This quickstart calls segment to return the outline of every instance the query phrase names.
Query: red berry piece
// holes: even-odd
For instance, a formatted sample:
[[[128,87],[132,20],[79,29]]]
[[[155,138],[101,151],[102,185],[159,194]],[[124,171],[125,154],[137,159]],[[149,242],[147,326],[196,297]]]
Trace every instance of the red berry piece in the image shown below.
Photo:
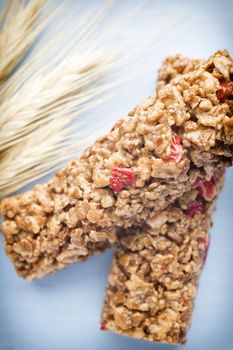
[[[220,82],[220,88],[217,92],[217,96],[220,101],[223,102],[223,101],[231,96],[233,96],[233,83],[225,82]]]
[[[216,188],[217,181],[216,176],[214,173],[209,181],[203,181],[198,179],[194,184],[193,187],[197,189],[200,196],[204,198],[205,200],[210,201],[214,199],[217,193],[217,186]]]
[[[175,163],[179,162],[182,157],[183,151],[183,147],[181,143],[181,138],[179,135],[175,134],[172,138],[172,142],[171,146],[170,155],[167,157],[161,158],[165,161],[170,162],[175,162]]]
[[[197,213],[202,212],[203,208],[200,202],[196,201],[193,201],[190,205],[187,210],[184,211],[185,214],[190,217],[194,217]]]
[[[210,243],[210,238],[208,235],[206,238],[202,238],[202,237],[197,238],[197,242],[200,247],[200,254],[203,258],[203,263],[205,263],[208,253],[208,251]]]
[[[122,189],[126,187],[134,184],[136,180],[135,174],[133,170],[129,168],[114,168],[112,171],[110,178],[110,184],[114,192],[117,193],[121,191]]]
[[[122,120],[118,120],[113,126],[111,129],[111,132],[118,128],[122,123]]]
[[[111,132],[113,132],[116,128],[116,124],[111,128]]]
[[[106,325],[105,322],[102,322],[101,325],[100,329],[103,331],[104,331],[108,330],[106,329]]]
[[[168,271],[168,264],[162,264],[161,267],[161,268],[166,274]]]

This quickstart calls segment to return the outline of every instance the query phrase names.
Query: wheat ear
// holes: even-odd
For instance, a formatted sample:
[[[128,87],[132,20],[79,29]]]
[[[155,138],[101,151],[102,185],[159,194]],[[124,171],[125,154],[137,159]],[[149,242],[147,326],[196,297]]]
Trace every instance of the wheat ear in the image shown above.
[[[38,18],[47,0],[31,0],[26,4],[21,0],[6,0],[1,13],[0,18],[0,81],[6,79],[12,72],[24,55],[27,50],[44,27],[45,23],[44,21],[38,21]]]
[[[31,57],[31,64],[26,61],[18,71],[7,82],[7,88],[5,92],[5,97],[0,106],[1,117],[0,122],[0,197],[5,196],[20,188],[25,184],[47,173],[57,167],[63,160],[71,157],[93,137],[79,131],[79,139],[71,138],[71,131],[68,127],[71,121],[79,116],[84,112],[102,102],[107,97],[99,96],[104,92],[109,91],[111,87],[118,83],[116,78],[112,83],[113,73],[119,65],[118,55],[114,53],[98,52],[97,48],[104,37],[94,41],[94,29],[108,12],[112,1],[106,3],[108,4],[91,18],[81,15],[80,22],[85,22],[90,25],[80,32],[81,27],[77,28],[78,42],[74,41],[72,45],[66,45],[63,49],[64,54],[59,56],[59,64],[53,62],[44,67],[43,63],[44,57],[40,53]],[[56,41],[50,40],[47,46],[47,52],[52,53],[57,47],[62,46],[61,33],[57,33]]]

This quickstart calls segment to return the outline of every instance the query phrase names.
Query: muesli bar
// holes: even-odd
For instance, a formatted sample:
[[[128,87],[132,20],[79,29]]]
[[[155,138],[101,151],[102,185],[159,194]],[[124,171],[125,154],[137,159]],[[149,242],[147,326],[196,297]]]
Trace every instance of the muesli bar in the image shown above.
[[[101,330],[113,332],[132,337],[158,342],[164,342],[176,344],[184,343],[191,322],[192,314],[198,283],[208,250],[210,238],[208,232],[212,219],[212,214],[216,197],[206,195],[214,192],[218,194],[224,182],[223,173],[217,173],[214,180],[204,183],[202,187],[186,193],[170,207],[154,216],[140,227],[129,228],[126,232],[120,231],[106,293],[102,315]],[[158,92],[167,83],[178,75],[193,71],[198,63],[198,60],[191,60],[179,55],[167,57],[160,69],[157,88]]]
[[[119,232],[119,239],[116,244],[115,256],[109,278],[102,315],[101,329],[127,336],[151,341],[178,344],[183,344],[186,340],[186,336],[191,323],[193,309],[199,280],[207,254],[210,238],[208,231],[212,222],[212,216],[216,200],[206,201],[203,197],[203,192],[194,190],[187,193],[171,206],[157,214],[141,227],[130,228],[125,232]],[[218,194],[223,184],[223,174],[218,172],[215,190]],[[205,189],[209,191],[210,186],[206,183]]]
[[[84,153],[55,175],[48,184],[38,185],[30,192],[2,200],[0,207],[0,212],[4,217],[2,231],[4,235],[5,248],[19,275],[30,280],[55,271],[106,248],[116,240],[116,227],[125,228],[138,225],[152,217],[155,212],[162,211],[199,183],[212,180],[214,172],[231,165],[233,152],[232,81],[233,65],[232,60],[227,51],[218,51],[192,72],[179,76],[136,108],[128,118],[119,121],[108,134],[100,139]]]

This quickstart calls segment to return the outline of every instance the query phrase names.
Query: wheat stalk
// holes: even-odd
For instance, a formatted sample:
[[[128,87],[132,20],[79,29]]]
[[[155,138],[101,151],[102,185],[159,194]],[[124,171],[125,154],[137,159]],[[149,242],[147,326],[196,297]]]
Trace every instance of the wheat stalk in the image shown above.
[[[101,61],[98,57],[92,59],[86,65],[80,57],[71,56],[62,66],[58,66],[55,70],[42,76],[35,76],[34,80],[22,88],[19,94],[13,95],[11,99],[4,101],[0,107],[0,114],[2,117],[0,123],[0,152],[17,143],[22,142],[26,136],[41,125],[52,119],[58,119],[58,117],[63,117],[64,109],[64,105],[70,97],[72,95],[77,105],[83,103],[89,99],[86,88],[99,77],[102,72],[106,70],[105,63]]]
[[[55,168],[62,161],[75,154],[80,147],[86,145],[90,137],[79,133],[80,141],[67,136],[71,134],[68,126],[72,120],[88,109],[92,108],[102,101],[103,97],[93,100],[93,98],[115,85],[117,80],[112,83],[102,78],[111,71],[113,67],[117,67],[117,55],[97,52],[92,38],[88,46],[87,42],[93,35],[94,30],[112,6],[113,1],[109,1],[106,6],[102,9],[91,19],[86,16],[82,20],[89,24],[80,34],[80,25],[78,32],[78,42],[74,41],[71,45],[66,45],[59,57],[60,64],[52,58],[51,63],[44,66],[44,55],[41,55],[41,51],[34,55],[3,85],[2,102],[0,106],[0,161],[0,196],[2,197],[20,188],[25,184],[45,174]],[[57,33],[56,41],[50,40],[46,48],[51,53],[62,45],[61,34]],[[94,43],[98,46],[98,40]]]
[[[53,23],[60,23],[59,30],[56,26],[47,32],[51,35],[46,35],[47,33],[43,36],[44,40],[40,46],[38,52],[32,54],[19,68],[1,87],[0,92],[0,100],[2,100],[12,96],[17,90],[19,90],[26,81],[33,78],[35,73],[45,74],[46,71],[50,71],[57,64],[63,61],[66,56],[71,53],[71,51],[75,52],[84,50],[86,52],[93,44],[88,40],[100,22],[105,16],[116,0],[109,0],[106,5],[98,12],[94,14],[92,19],[86,14],[82,14],[82,8],[79,9],[78,17],[68,21],[66,19],[64,13],[69,7],[71,0],[66,2],[62,5],[58,6],[57,10],[47,14],[47,21],[43,21],[48,24],[54,16],[55,17]],[[86,39],[86,46],[85,44],[84,39]],[[64,33],[64,28],[66,29]]]
[[[60,64],[56,66],[51,70],[51,64],[48,69],[36,70],[35,74],[17,91],[11,91],[11,94],[7,93],[0,107],[0,113],[1,117],[0,124],[0,152],[19,142],[22,142],[25,137],[36,128],[46,122],[63,114],[68,115],[64,109],[72,96],[73,104],[78,106],[90,100],[96,92],[96,90],[85,91],[85,89],[98,79],[102,74],[107,72],[113,66],[116,55],[96,54],[93,47],[89,47],[85,51],[83,45],[93,31],[95,23],[99,23],[114,1],[111,1],[91,20],[85,17],[86,22],[88,25],[81,34],[78,43],[75,47],[76,52],[74,54],[70,53],[65,57],[60,57]],[[32,65],[26,65],[30,73],[23,71],[24,80],[26,76],[32,75]],[[50,51],[54,44],[52,39],[50,43]],[[20,84],[23,76],[19,76]],[[56,117],[54,112],[57,113]]]
[[[8,77],[25,54],[27,50],[44,27],[45,21],[37,22],[39,16],[45,4],[46,0],[33,0],[26,4],[25,4],[23,0],[6,0],[0,15],[0,82]]]

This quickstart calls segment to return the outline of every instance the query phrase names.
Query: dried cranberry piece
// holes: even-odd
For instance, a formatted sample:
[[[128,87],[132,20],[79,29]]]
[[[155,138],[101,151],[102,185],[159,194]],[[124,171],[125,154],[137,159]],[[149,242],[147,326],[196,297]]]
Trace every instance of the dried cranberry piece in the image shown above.
[[[135,174],[133,170],[129,168],[114,168],[112,171],[110,178],[110,184],[112,188],[116,193],[120,192],[123,188],[134,184],[136,180]]]
[[[113,126],[111,129],[111,132],[118,128],[122,123],[122,120],[118,120]]]
[[[175,162],[175,163],[179,162],[182,157],[183,151],[183,147],[181,143],[181,138],[179,135],[175,134],[174,134],[172,138],[172,142],[171,146],[170,155],[167,157],[163,157],[162,159],[167,162]]]
[[[190,217],[194,217],[197,213],[202,212],[203,208],[200,202],[196,201],[193,201],[190,205],[187,210],[184,211],[185,214]]]
[[[204,248],[200,249],[201,256],[203,257],[203,264],[205,263],[208,253],[208,251],[210,243],[210,236],[205,237],[207,238],[203,238],[201,237],[197,238],[197,243]]]
[[[107,330],[105,322],[102,322],[101,325],[100,329],[103,331],[106,331]]]
[[[215,174],[214,173],[209,181],[205,181],[198,179],[197,180],[194,184],[193,187],[197,189],[200,196],[204,198],[205,200],[209,201],[213,200],[216,196],[217,192],[217,179]]]
[[[217,92],[217,96],[220,101],[223,101],[232,95],[233,95],[233,83],[225,82],[220,82],[220,88]]]
[[[115,125],[113,125],[112,129],[111,127],[111,132],[113,132],[117,127],[116,123]]]
[[[168,271],[168,264],[161,264],[161,268],[166,274]]]

